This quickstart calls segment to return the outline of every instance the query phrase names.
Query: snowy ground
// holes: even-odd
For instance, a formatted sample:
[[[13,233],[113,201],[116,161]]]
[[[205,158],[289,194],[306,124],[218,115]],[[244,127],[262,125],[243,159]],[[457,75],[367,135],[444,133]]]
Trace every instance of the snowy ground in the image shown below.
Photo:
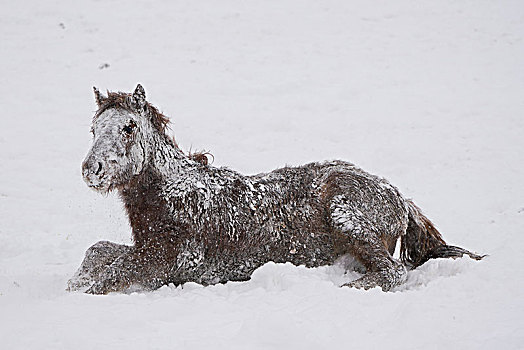
[[[0,105],[2,109],[0,138],[0,348],[5,349],[162,349],[279,349],[380,348],[517,349],[524,345],[524,282],[522,246],[524,242],[524,115],[524,4],[520,1],[243,1],[199,2],[186,0],[158,2],[114,0],[74,2],[47,1],[3,2],[0,17]],[[251,281],[204,288],[194,284],[129,295],[95,296],[65,292],[65,283],[79,265],[87,248],[101,238],[130,244],[129,226],[116,196],[102,197],[88,190],[80,177],[80,164],[90,144],[89,125],[95,107],[91,88],[131,91],[138,81],[143,84],[150,100],[172,119],[172,131],[183,148],[211,150],[218,166],[226,165],[248,174],[315,160],[339,158],[352,161],[370,171],[386,177],[425,210],[450,242],[491,256],[480,263],[469,259],[432,261],[409,274],[409,281],[395,292],[362,291],[336,287],[357,275],[344,275],[340,266],[311,269],[270,263],[256,271]]]

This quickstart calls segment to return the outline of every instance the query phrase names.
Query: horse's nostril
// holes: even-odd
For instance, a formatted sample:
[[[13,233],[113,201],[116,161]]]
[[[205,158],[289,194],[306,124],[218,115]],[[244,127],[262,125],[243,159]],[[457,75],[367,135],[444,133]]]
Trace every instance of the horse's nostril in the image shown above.
[[[98,167],[95,173],[95,175],[97,175],[101,172],[102,168],[102,164],[103,163],[99,162],[97,163]]]

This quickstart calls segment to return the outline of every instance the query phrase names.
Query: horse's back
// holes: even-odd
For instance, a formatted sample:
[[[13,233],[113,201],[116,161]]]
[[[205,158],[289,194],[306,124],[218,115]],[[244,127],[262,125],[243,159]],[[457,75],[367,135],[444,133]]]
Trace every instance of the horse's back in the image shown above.
[[[279,181],[284,184],[283,188],[287,188],[287,194],[283,197],[294,198],[299,207],[303,205],[320,216],[319,211],[332,213],[331,217],[324,217],[324,221],[320,222],[316,216],[312,216],[313,221],[309,220],[309,226],[317,223],[316,230],[330,230],[336,227],[336,222],[329,222],[337,219],[335,212],[358,217],[361,222],[366,222],[370,229],[381,234],[388,234],[397,236],[405,232],[408,219],[408,213],[405,200],[396,187],[392,185],[385,179],[367,172],[349,162],[337,160],[336,161],[316,162],[297,167],[286,167],[267,174],[274,177],[277,175]]]

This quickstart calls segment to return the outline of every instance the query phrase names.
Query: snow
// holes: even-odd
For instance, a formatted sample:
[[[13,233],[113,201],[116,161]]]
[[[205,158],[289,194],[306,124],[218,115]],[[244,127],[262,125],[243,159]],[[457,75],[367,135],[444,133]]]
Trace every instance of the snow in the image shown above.
[[[520,1],[335,1],[289,1],[155,2],[114,0],[70,3],[61,1],[6,3],[0,16],[2,124],[0,130],[0,347],[5,349],[180,348],[203,349],[311,349],[340,347],[408,349],[423,348],[518,349],[524,340],[524,283],[522,246],[524,221],[523,151],[524,113],[524,7]],[[172,130],[182,148],[211,150],[219,167],[225,165],[248,174],[324,159],[345,159],[388,179],[420,207],[436,223],[447,241],[490,256],[480,263],[470,259],[434,260],[408,274],[408,282],[390,293],[336,287],[359,276],[354,272],[344,276],[342,265],[310,269],[285,264],[267,264],[255,272],[251,281],[206,287],[190,284],[180,287],[166,286],[154,292],[97,296],[65,292],[66,282],[79,265],[87,248],[101,239],[130,244],[129,226],[117,196],[99,196],[82,182],[80,164],[92,142],[89,127],[96,106],[91,87],[132,92],[138,82],[144,85],[148,99],[172,119]]]

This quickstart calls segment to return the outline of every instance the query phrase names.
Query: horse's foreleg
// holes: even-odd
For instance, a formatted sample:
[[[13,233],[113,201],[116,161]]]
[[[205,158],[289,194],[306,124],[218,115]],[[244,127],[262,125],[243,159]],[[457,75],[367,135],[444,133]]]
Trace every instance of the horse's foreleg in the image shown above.
[[[98,276],[97,281],[85,292],[92,294],[106,294],[112,292],[120,292],[128,290],[135,286],[141,289],[147,289],[152,290],[158,288],[168,282],[168,275],[170,267],[169,263],[165,256],[157,251],[152,251],[143,249],[133,248],[120,256]]]
[[[84,260],[75,274],[68,282],[67,290],[74,291],[87,287],[97,280],[102,271],[112,264],[116,259],[132,249],[132,247],[105,241],[100,241],[93,245],[86,251]]]

